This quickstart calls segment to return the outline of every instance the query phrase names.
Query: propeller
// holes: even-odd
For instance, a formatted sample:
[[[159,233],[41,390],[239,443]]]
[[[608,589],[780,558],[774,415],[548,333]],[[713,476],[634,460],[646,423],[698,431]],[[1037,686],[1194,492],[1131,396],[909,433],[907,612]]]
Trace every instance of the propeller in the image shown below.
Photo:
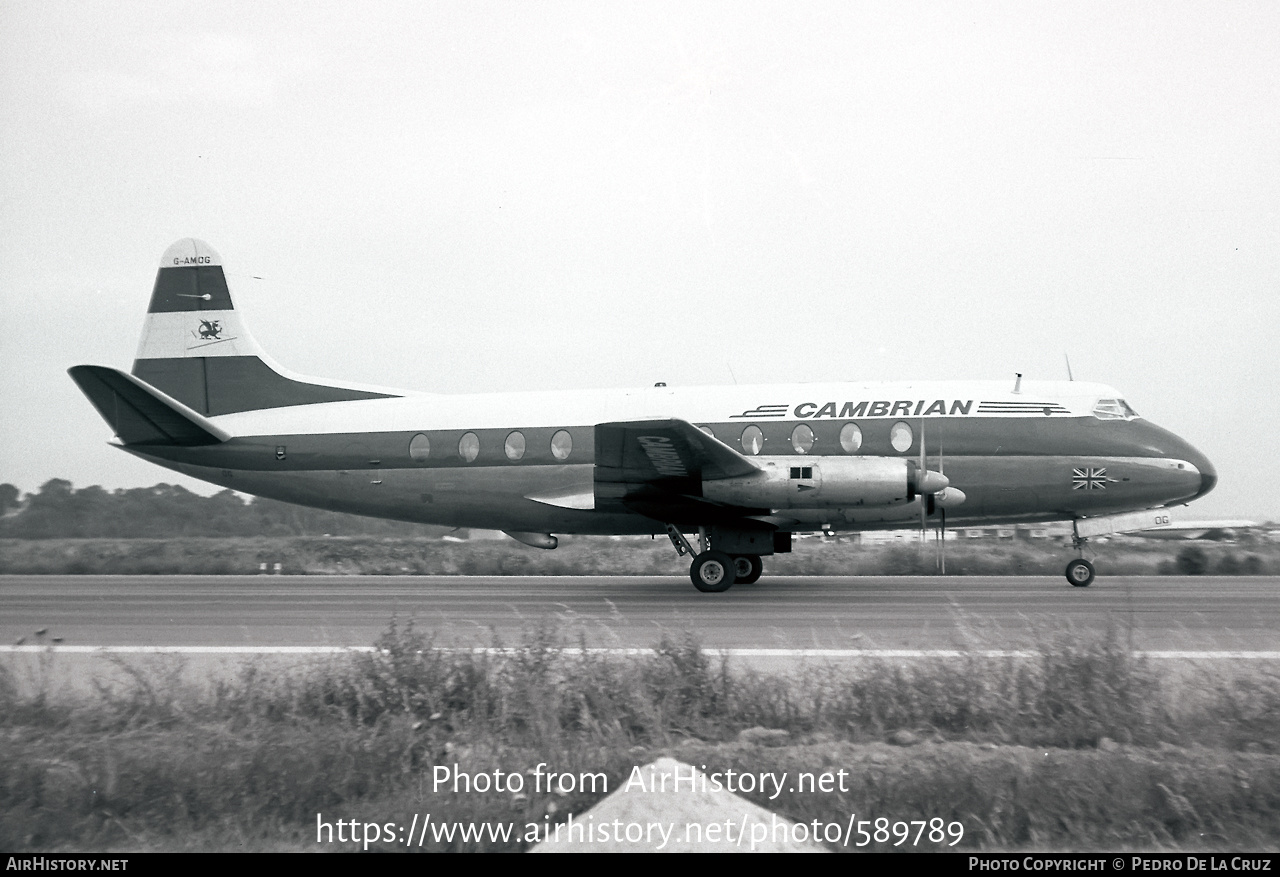
[[[920,506],[920,519],[922,542],[924,541],[927,530],[926,519],[929,511],[928,507],[931,497],[922,489],[927,471],[927,459],[925,429],[925,422],[922,418],[920,425],[919,457],[916,470],[917,490]]]
[[[947,489],[948,482],[943,473],[928,470],[925,425],[923,418],[920,423],[920,438],[916,477],[920,506],[920,521],[922,542],[927,536],[927,518],[936,508],[936,494]]]
[[[922,536],[927,532],[927,516],[935,511],[939,513],[939,528],[937,532],[938,550],[938,563],[942,575],[946,575],[945,560],[946,507],[962,504],[966,498],[964,492],[950,485],[945,473],[945,457],[942,442],[939,438],[939,470],[933,473],[927,469],[927,454],[925,440],[924,424],[922,420],[920,434],[919,472],[925,473],[919,476],[919,486]]]
[[[939,552],[940,574],[946,576],[945,557],[945,540],[946,510],[945,505],[939,509],[940,515],[940,522],[938,531],[939,543]],[[943,446],[941,438],[939,440],[939,473],[945,477],[945,466]]]
[[[927,466],[927,454],[924,424],[922,419],[920,427],[919,457],[917,464],[915,493],[919,495],[935,495],[945,490],[949,482],[943,474],[929,470]]]

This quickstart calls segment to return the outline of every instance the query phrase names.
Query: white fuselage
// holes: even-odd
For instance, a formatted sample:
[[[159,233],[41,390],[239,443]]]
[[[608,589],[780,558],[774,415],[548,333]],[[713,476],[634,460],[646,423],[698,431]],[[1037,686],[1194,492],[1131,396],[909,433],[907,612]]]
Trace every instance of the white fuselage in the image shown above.
[[[920,519],[920,506],[839,499],[858,495],[838,489],[847,458],[874,461],[920,460],[922,443],[927,468],[942,471],[966,499],[947,514],[954,521],[1068,519],[1183,502],[1203,492],[1204,458],[1175,436],[1139,418],[1095,415],[1100,400],[1119,400],[1117,391],[1100,384],[1024,382],[1015,393],[1012,382],[922,382],[914,383],[841,383],[534,392],[474,395],[417,394],[246,411],[209,418],[233,438],[219,447],[131,451],[196,477],[249,493],[336,510],[428,523],[546,533],[661,533],[664,522],[643,515],[592,507],[595,424],[677,418],[698,425],[728,447],[765,467],[811,466],[817,479],[810,506],[799,500],[768,508],[770,523],[786,530],[878,528]]]

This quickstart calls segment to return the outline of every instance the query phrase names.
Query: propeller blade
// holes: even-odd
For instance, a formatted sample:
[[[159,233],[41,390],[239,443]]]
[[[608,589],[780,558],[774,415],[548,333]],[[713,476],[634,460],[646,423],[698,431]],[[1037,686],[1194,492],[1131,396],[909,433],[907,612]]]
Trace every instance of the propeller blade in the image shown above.
[[[945,505],[938,510],[940,515],[939,536],[939,558],[941,575],[946,576],[945,563]],[[943,445],[940,437],[939,442],[939,473],[945,477],[945,469]]]
[[[919,471],[919,477],[923,479],[924,474],[927,470],[927,458],[926,447],[925,426],[922,418],[920,425],[920,436],[919,459],[918,463]]]
[[[945,539],[946,517],[945,506],[940,511],[940,526],[939,530],[940,542],[940,552],[941,574],[946,576],[945,555]]]
[[[927,513],[926,500],[923,489],[925,481],[927,459],[926,452],[924,419],[920,423],[920,436],[919,459],[917,473],[917,481],[920,486],[918,498],[920,505],[920,521],[922,540],[927,532]]]

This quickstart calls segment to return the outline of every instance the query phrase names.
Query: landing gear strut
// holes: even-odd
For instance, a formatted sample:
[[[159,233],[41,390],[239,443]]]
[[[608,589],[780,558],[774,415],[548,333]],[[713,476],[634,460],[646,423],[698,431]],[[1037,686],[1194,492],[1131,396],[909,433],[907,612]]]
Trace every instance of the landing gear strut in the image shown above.
[[[699,527],[697,550],[675,525],[666,525],[666,531],[678,554],[682,557],[687,555],[693,558],[690,573],[694,586],[701,592],[714,593],[726,591],[735,583],[750,584],[759,580],[763,571],[763,563],[759,554],[732,554],[712,547],[707,528]],[[730,550],[742,550],[743,542],[721,533],[716,540],[728,539]]]
[[[1076,524],[1073,520],[1073,535],[1072,546],[1081,556],[1068,563],[1065,574],[1068,581],[1073,587],[1088,587],[1093,581],[1095,577],[1095,569],[1092,563],[1083,558],[1083,549],[1087,542],[1087,538],[1080,536]]]

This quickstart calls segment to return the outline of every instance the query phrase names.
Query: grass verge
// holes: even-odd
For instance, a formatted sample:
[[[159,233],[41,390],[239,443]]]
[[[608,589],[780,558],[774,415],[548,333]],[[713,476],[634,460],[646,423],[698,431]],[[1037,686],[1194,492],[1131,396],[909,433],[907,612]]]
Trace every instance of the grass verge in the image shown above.
[[[1280,678],[1275,670],[1207,671],[1167,678],[1123,648],[1118,630],[1088,635],[1065,628],[1041,631],[1036,657],[991,660],[974,653],[958,660],[815,665],[785,676],[745,671],[706,655],[692,635],[667,635],[649,655],[626,660],[562,650],[573,644],[550,626],[532,628],[500,655],[434,649],[432,639],[408,624],[388,629],[375,653],[335,659],[294,676],[269,676],[250,667],[236,680],[197,690],[137,671],[130,684],[70,702],[20,690],[12,678],[0,673],[0,848],[19,850],[316,849],[317,819],[407,825],[414,814],[432,813],[433,821],[516,826],[512,837],[431,836],[415,851],[524,849],[521,826],[553,824],[623,785],[633,768],[665,753],[708,770],[847,772],[844,791],[746,795],[797,821],[944,819],[966,827],[959,849],[1273,849],[1280,840]],[[471,790],[433,783],[437,766],[468,774],[534,776],[538,765],[578,778],[572,789]]]
[[[480,540],[458,543],[431,538],[371,537],[324,537],[0,540],[0,574],[257,574],[264,568],[292,574],[455,575],[686,575],[689,561],[678,559],[666,540],[564,537],[555,551],[541,551],[509,541]],[[1135,539],[1090,545],[1090,558],[1109,575],[1280,575],[1280,546],[1272,543],[1191,545]],[[861,545],[855,541],[806,539],[797,541],[793,553],[766,558],[768,575],[934,575],[938,567],[934,544]],[[949,575],[1060,575],[1072,551],[1057,543],[984,540],[948,543],[947,564]]]

